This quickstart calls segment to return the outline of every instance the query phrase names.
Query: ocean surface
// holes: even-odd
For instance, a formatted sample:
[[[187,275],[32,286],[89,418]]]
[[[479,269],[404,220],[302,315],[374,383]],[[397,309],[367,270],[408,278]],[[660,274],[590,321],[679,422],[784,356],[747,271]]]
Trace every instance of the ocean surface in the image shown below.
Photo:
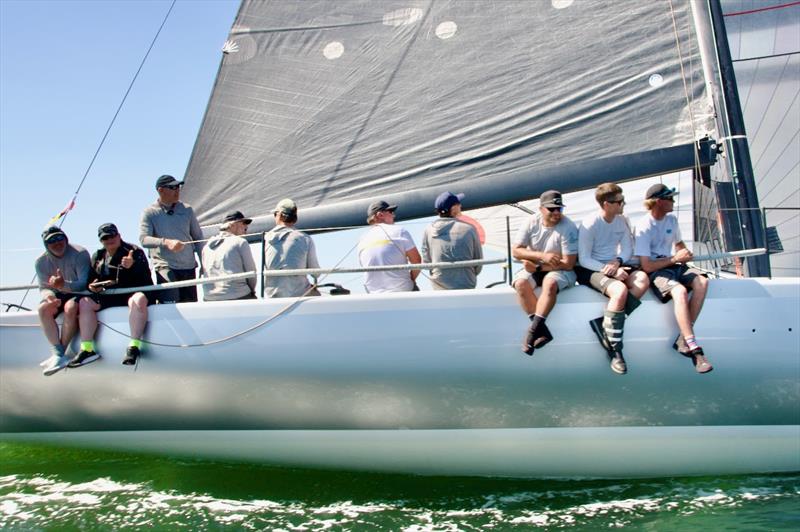
[[[101,530],[146,527],[161,530],[388,530],[419,531],[568,529],[593,530],[627,527],[643,530],[800,530],[800,473],[738,476],[636,480],[568,481],[408,476],[275,468],[258,465],[169,458],[146,455],[0,442],[0,530]]]

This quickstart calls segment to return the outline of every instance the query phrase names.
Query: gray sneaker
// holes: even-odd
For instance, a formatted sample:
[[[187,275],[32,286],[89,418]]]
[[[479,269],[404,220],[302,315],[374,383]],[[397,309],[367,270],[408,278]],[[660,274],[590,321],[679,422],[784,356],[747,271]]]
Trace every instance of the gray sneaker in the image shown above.
[[[65,368],[68,364],[70,360],[66,355],[52,355],[48,360],[46,365],[43,370],[43,375],[50,376],[59,371]]]
[[[627,367],[623,355],[621,351],[617,349],[613,350],[615,351],[609,352],[610,360],[610,366],[611,370],[618,374],[622,375],[627,373]]]

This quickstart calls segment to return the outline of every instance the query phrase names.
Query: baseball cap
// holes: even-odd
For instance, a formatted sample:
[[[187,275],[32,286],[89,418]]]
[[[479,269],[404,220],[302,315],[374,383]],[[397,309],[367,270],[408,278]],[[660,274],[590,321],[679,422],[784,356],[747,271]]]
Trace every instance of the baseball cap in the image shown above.
[[[540,197],[540,206],[545,208],[550,207],[565,207],[562,200],[562,195],[559,191],[555,190],[548,190],[543,193]]]
[[[42,234],[42,239],[45,244],[49,244],[63,240],[67,238],[66,234],[57,226],[51,226],[45,230]]]
[[[115,236],[119,235],[119,231],[115,224],[111,223],[105,223],[100,225],[98,229],[98,238],[102,239],[107,236]]]
[[[297,212],[297,206],[295,202],[290,199],[286,198],[281,200],[280,200],[273,211],[273,215],[279,213],[286,215],[291,215]]]
[[[227,223],[239,221],[243,221],[247,224],[253,223],[251,218],[247,218],[239,211],[235,211],[225,216],[223,223]]]
[[[367,211],[368,217],[384,211],[394,211],[397,209],[397,205],[391,205],[384,201],[380,200],[370,204]]]
[[[460,204],[465,196],[463,193],[455,194],[449,192],[444,192],[437,197],[434,205],[436,210],[441,213],[448,213],[453,205]]]
[[[156,189],[163,187],[171,186],[175,185],[182,186],[183,182],[178,180],[170,175],[161,175],[157,180],[155,185]]]
[[[653,185],[647,189],[646,194],[646,199],[666,199],[671,198],[679,194],[676,189],[668,187],[662,183],[658,183]]]

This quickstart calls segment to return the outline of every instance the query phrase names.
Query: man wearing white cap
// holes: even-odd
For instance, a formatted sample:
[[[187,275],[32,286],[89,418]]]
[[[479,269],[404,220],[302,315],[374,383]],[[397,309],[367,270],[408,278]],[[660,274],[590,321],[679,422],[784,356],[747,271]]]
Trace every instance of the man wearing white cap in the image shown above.
[[[272,230],[265,234],[266,247],[265,266],[267,270],[306,269],[315,269],[320,268],[313,240],[306,234],[294,228],[298,219],[296,203],[290,199],[283,199],[277,204],[274,213],[276,226]],[[318,290],[309,281],[307,275],[295,275],[282,277],[264,277],[265,295],[269,297],[286,297],[315,296],[320,295]]]

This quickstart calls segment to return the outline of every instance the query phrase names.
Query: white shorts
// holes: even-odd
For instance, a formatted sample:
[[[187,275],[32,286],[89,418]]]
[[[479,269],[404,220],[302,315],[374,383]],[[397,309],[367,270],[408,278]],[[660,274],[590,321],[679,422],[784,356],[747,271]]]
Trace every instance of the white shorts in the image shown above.
[[[517,272],[514,279],[514,283],[520,280],[526,280],[534,289],[538,286],[541,286],[541,281],[546,277],[554,278],[560,292],[576,285],[577,278],[575,272],[571,270],[559,270],[547,272],[532,273],[527,271],[524,268]]]

